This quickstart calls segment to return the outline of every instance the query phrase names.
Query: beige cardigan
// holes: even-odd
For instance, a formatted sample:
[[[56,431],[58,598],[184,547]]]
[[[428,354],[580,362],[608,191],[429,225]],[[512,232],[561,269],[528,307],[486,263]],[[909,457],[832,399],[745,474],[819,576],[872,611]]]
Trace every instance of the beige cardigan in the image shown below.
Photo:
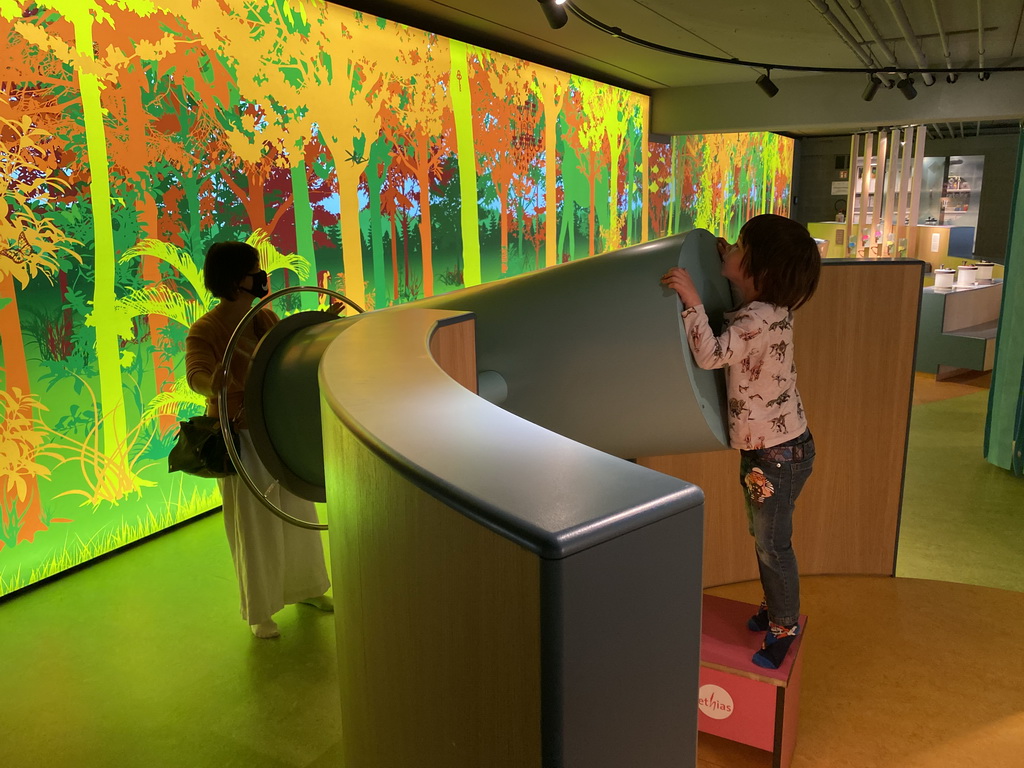
[[[221,365],[234,328],[225,323],[220,311],[215,307],[196,321],[189,330],[186,340],[186,381],[195,392],[193,383],[197,375],[205,374],[211,377]],[[233,353],[228,378],[227,394],[228,408],[232,422],[238,430],[247,428],[243,411],[245,378],[252,355],[258,342],[279,320],[278,316],[268,308],[263,308],[251,321],[248,328],[239,338]],[[219,416],[217,401],[216,397],[207,399],[207,415]]]

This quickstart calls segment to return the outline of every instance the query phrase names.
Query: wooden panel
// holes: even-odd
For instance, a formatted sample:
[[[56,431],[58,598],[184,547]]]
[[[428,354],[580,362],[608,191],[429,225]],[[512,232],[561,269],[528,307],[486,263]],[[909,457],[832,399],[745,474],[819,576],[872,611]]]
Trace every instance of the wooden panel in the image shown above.
[[[818,450],[814,471],[796,507],[794,542],[802,574],[893,574],[913,377],[915,339],[921,291],[921,263],[909,261],[832,264],[825,266],[816,296],[795,314],[795,338],[798,384]],[[739,486],[738,451],[643,458],[641,464],[702,486],[706,494],[704,565],[704,585],[712,586],[757,578],[757,568]]]
[[[531,553],[462,516],[407,481],[337,422],[325,427],[325,457],[329,469],[327,480],[342,712],[344,765],[366,768],[460,768],[540,766],[541,749],[540,720],[539,560]]]
[[[922,225],[916,228],[916,253],[912,254],[918,259],[925,261],[931,264],[933,268],[938,268],[948,261],[949,231],[948,227]],[[954,259],[958,264],[960,260]],[[938,238],[936,242],[935,238],[936,234]]]
[[[432,335],[429,342],[431,354],[438,366],[456,381],[474,393],[477,393],[477,370],[475,346],[475,320],[470,314],[456,322],[438,326]]]

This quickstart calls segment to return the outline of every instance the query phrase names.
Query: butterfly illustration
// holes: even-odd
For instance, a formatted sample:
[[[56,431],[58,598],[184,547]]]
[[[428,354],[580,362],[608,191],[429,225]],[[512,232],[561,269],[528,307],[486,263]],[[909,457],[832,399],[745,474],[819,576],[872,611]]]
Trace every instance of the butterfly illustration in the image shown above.
[[[23,264],[32,256],[33,249],[25,233],[21,231],[16,245],[4,249],[0,252],[16,264]]]

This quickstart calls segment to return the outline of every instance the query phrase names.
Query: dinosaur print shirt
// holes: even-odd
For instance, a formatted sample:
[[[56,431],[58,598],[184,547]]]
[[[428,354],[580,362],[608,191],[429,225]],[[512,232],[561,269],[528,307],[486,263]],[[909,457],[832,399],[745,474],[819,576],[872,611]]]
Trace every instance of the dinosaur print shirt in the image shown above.
[[[747,450],[776,446],[800,435],[808,428],[796,381],[796,369],[794,361],[792,312],[787,308],[754,300],[734,311],[725,313],[724,333],[715,337],[703,305],[687,308],[681,313],[688,341],[698,367],[705,369],[725,368],[728,400],[728,420],[730,443],[733,448]]]

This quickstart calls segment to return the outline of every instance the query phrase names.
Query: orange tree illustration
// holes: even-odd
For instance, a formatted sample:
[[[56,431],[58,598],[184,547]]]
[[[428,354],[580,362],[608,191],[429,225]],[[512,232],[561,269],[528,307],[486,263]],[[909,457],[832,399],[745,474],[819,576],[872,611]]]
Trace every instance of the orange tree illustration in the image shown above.
[[[447,138],[454,130],[450,101],[446,97],[450,55],[445,41],[437,37],[401,27],[396,33],[399,46],[387,87],[390,97],[381,110],[381,128],[395,146],[395,162],[407,170],[415,178],[418,189],[419,226],[423,287],[423,296],[434,295],[434,275],[432,247],[430,190],[449,155]]]
[[[134,211],[139,240],[159,238],[163,230],[180,231],[183,225],[178,207],[166,204],[164,197],[168,179],[179,169],[189,166],[193,160],[179,134],[180,126],[175,110],[176,99],[167,99],[173,83],[187,81],[200,89],[204,101],[214,96],[214,89],[204,85],[203,71],[208,59],[197,47],[179,18],[163,13],[142,17],[111,7],[113,23],[96,29],[97,46],[108,51],[106,58],[117,77],[109,83],[103,98],[109,129],[109,152],[112,181],[118,182],[126,207]],[[174,383],[174,354],[164,333],[167,321],[159,313],[144,317],[152,350],[151,360],[155,392],[169,391]],[[143,284],[158,283],[162,278],[158,259],[145,254],[139,263],[139,278]],[[158,426],[162,434],[168,433],[176,424],[171,417],[164,417]],[[132,28],[130,47],[125,45],[125,28]]]
[[[528,238],[534,246],[535,254],[539,255],[534,238],[528,231],[534,231],[537,217],[544,215],[544,208],[537,204],[543,176],[541,165],[543,155],[543,142],[540,136],[540,108],[536,93],[525,94],[525,100],[517,105],[509,159],[514,171],[510,183],[510,203],[514,203],[516,212],[517,250],[524,269],[530,267],[525,251],[524,240]],[[534,258],[533,268],[537,267],[539,258]],[[531,214],[527,215],[528,201]]]
[[[292,192],[289,187],[283,198],[274,200],[269,212],[266,189],[273,176],[288,171],[291,161],[283,146],[283,138],[279,133],[282,124],[269,115],[261,104],[249,102],[239,105],[239,123],[227,129],[225,137],[227,151],[221,154],[222,161],[219,165],[219,175],[244,208],[247,219],[247,228],[253,231],[262,230],[272,235],[281,219],[292,206]]]
[[[249,227],[272,233],[292,214],[298,254],[310,265],[315,264],[313,218],[309,188],[323,186],[320,158],[314,154],[334,137],[324,110],[333,109],[342,81],[349,82],[344,63],[332,58],[331,39],[344,35],[342,23],[353,15],[345,9],[310,0],[276,0],[266,3],[247,3],[242,7],[211,2],[194,7],[186,0],[173,0],[188,16],[198,36],[227,74],[233,99],[216,111],[215,126],[211,126],[205,154],[212,166],[224,165],[222,181],[245,207]],[[354,235],[353,258],[343,242],[345,265],[353,289],[364,295],[357,206],[351,226],[342,228],[344,237]],[[300,284],[316,286],[316,271],[310,268],[308,278],[300,278]],[[337,141],[344,145],[341,136],[351,138],[350,133],[339,129]],[[312,307],[317,300],[303,296],[301,302]],[[209,193],[204,198],[207,204],[214,197]]]
[[[18,30],[46,52],[72,64],[77,83],[85,140],[85,161],[89,169],[84,191],[91,206],[94,280],[91,308],[84,323],[95,331],[94,349],[98,373],[97,425],[99,453],[90,463],[94,473],[92,503],[114,502],[138,488],[141,482],[131,466],[130,444],[121,374],[122,362],[119,339],[132,336],[131,328],[120,325],[115,306],[117,299],[115,271],[112,184],[103,94],[125,61],[124,53],[112,46],[102,48],[96,41],[97,30],[115,24],[111,9],[118,18],[142,19],[154,13],[153,5],[145,0],[128,0],[110,5],[92,0],[51,0],[35,3],[14,23]]]
[[[521,170],[519,162],[525,153],[519,148],[520,136],[532,136],[534,123],[529,92],[521,87],[525,62],[498,54],[485,55],[481,52],[480,67],[474,74],[473,96],[483,121],[475,141],[478,172],[489,177],[497,200],[500,243],[500,274],[507,274],[509,265],[509,212],[514,179]]]
[[[9,89],[0,112],[0,295],[0,338],[4,370],[3,427],[0,436],[0,502],[2,509],[0,547],[34,539],[35,534],[47,528],[37,480],[50,472],[39,460],[44,457],[55,458],[42,439],[44,432],[34,414],[41,406],[32,393],[22,332],[16,284],[24,289],[32,279],[41,274],[51,279],[62,259],[77,259],[71,239],[45,216],[46,203],[64,195],[68,188],[61,174],[59,143],[45,128],[35,124],[27,112],[33,101],[31,91],[14,95]]]
[[[338,181],[343,262],[345,274],[345,294],[364,307],[367,303],[363,271],[359,186],[371,145],[379,135],[378,102],[383,93],[385,68],[396,25],[362,13],[346,11],[330,18],[335,23],[341,18],[341,35],[334,32],[324,37],[324,61],[332,75],[331,80],[323,80],[323,98],[316,102],[321,134],[333,157]],[[377,284],[387,285],[383,274]]]
[[[672,138],[672,155],[673,203],[669,212],[668,233],[677,233],[696,226],[698,186],[702,181],[700,174],[701,170],[700,164],[703,152],[703,136],[677,136]]]
[[[391,303],[398,303],[412,299],[421,294],[421,286],[416,284],[411,278],[410,271],[409,246],[412,199],[412,189],[414,178],[404,166],[394,162],[389,167],[386,180],[381,192],[381,205],[382,215],[388,219],[390,235],[391,267],[392,280],[391,285]],[[403,269],[399,267],[398,254],[399,220],[402,224]]]
[[[648,145],[649,165],[649,180],[648,184],[649,196],[648,210],[650,231],[653,238],[660,238],[669,234],[669,208],[673,200],[672,194],[671,159],[671,144],[651,141]]]

